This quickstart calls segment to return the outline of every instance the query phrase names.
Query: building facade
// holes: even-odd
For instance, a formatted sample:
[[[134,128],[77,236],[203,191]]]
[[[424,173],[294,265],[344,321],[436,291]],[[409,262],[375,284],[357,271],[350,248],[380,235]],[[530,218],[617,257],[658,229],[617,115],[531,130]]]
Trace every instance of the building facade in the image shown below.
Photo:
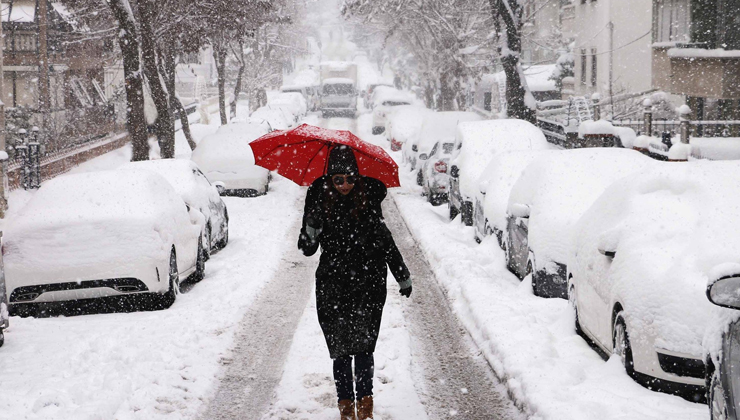
[[[604,98],[615,95],[644,92],[650,90],[652,85],[651,66],[652,0],[573,0],[570,5],[564,7],[564,31],[573,33],[573,51],[575,59],[574,74],[574,91],[577,96],[588,96],[597,92]]]

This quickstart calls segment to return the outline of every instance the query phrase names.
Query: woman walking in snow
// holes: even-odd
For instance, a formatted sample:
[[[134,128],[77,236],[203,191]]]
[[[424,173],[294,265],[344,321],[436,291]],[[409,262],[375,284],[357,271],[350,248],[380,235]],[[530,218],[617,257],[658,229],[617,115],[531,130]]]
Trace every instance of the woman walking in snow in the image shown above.
[[[313,255],[320,245],[322,249],[319,266],[316,272],[316,292],[318,317],[333,361],[334,380],[337,388],[338,404],[342,420],[373,419],[373,381],[374,361],[373,354],[378,336],[386,294],[387,266],[398,282],[402,296],[409,297],[412,290],[410,274],[388,228],[384,225],[381,204],[387,193],[385,185],[376,179],[359,176],[356,159],[351,149],[345,146],[336,146],[330,153],[326,175],[317,179],[308,189],[298,246],[307,257]],[[355,385],[353,379],[352,362],[354,358]]]

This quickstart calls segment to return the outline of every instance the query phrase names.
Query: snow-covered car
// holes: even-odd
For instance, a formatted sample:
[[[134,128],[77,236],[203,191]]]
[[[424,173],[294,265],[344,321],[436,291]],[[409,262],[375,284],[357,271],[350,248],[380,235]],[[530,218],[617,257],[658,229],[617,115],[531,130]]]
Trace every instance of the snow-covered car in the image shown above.
[[[205,269],[205,253],[202,248],[200,213],[189,209],[171,185],[161,176],[150,171],[137,170],[123,171],[113,170],[62,176],[45,182],[16,218],[7,227],[3,249],[8,296],[11,313],[33,313],[36,304],[58,301],[72,301],[113,296],[148,294],[155,297],[161,307],[170,306],[177,297],[180,282],[189,278],[195,281],[202,279]]]
[[[288,111],[293,117],[293,123],[297,122],[306,115],[308,109],[306,101],[301,93],[293,92],[288,92],[286,93],[280,93],[271,98],[267,104],[272,108],[282,108]]]
[[[244,123],[232,123],[221,127],[213,134],[202,139],[192,154],[191,158],[203,172],[210,182],[214,184],[221,195],[230,195],[242,197],[252,197],[267,194],[271,177],[268,170],[259,166],[255,165],[254,156],[249,146],[250,142],[268,133],[270,129],[266,124]]]
[[[455,143],[455,134],[458,123],[470,121],[478,121],[484,119],[479,115],[473,112],[455,111],[449,111],[445,112],[432,112],[425,114],[421,130],[418,136],[410,142],[406,142],[403,148],[404,160],[408,162],[412,171],[416,171],[418,185],[422,186],[424,183],[421,169],[423,161],[429,159],[429,155],[437,144],[451,143]]]
[[[394,107],[410,105],[416,101],[411,94],[391,88],[380,89],[379,88],[375,91],[379,93],[375,95],[373,111],[373,120],[372,133],[376,135],[381,134],[385,131],[385,126],[387,117]]]
[[[402,150],[404,144],[409,141],[414,142],[420,133],[425,114],[432,111],[422,107],[413,105],[402,106],[394,107],[387,117],[385,130],[386,136],[390,142],[391,150],[396,151]]]
[[[372,103],[373,95],[375,91],[378,87],[387,87],[392,88],[394,87],[392,83],[375,83],[371,84],[368,84],[362,94],[364,106],[367,110],[372,108]]]
[[[450,142],[437,142],[429,153],[429,157],[421,162],[421,166],[420,170],[422,182],[422,194],[426,196],[429,203],[435,206],[440,205],[448,201],[449,180],[448,171],[449,163],[454,147],[454,143]]]
[[[305,99],[308,111],[316,111],[320,105],[318,92],[314,86],[302,85],[285,85],[280,88],[280,91],[284,93],[300,93]]]
[[[712,315],[715,309],[707,299],[707,285],[723,277],[733,278],[740,274],[740,208],[738,204],[740,167],[737,162],[692,162],[683,164],[655,163],[653,167],[613,183],[580,219],[575,227],[573,245],[568,259],[569,297],[576,314],[576,329],[590,339],[605,353],[618,355],[633,378],[653,389],[679,393],[692,400],[702,400],[705,394],[705,352],[714,353],[728,324],[714,323]],[[723,289],[736,299],[740,290],[736,280],[715,284],[709,297],[720,303]],[[732,313],[728,322],[738,318]],[[715,335],[708,334],[711,329],[718,331]],[[726,285],[735,285],[727,291]]]
[[[705,382],[708,389],[708,403],[712,420],[737,420],[740,416],[740,350],[740,302],[740,264],[734,263],[729,263],[720,266],[710,273],[707,296],[712,303],[718,306],[730,309],[715,309],[703,341],[706,367],[706,378]]]
[[[159,159],[136,162],[131,162],[120,168],[126,170],[131,169],[152,171],[164,177],[172,186],[190,208],[201,213],[203,217],[202,236],[205,241],[204,249],[208,258],[210,258],[211,253],[227,246],[229,236],[228,231],[228,215],[227,206],[220,197],[218,189],[210,183],[208,179],[193,161],[182,159]]]
[[[4,330],[9,327],[9,316],[8,303],[6,291],[5,276],[3,261],[2,255],[0,255],[0,348],[4,343]],[[0,243],[2,243],[2,233],[0,230]]]
[[[592,148],[561,151],[536,158],[525,169],[512,188],[507,207],[507,227],[504,250],[508,269],[522,279],[531,273],[534,294],[543,297],[567,297],[567,279],[566,274],[568,253],[572,244],[573,226],[607,187],[617,180],[647,167],[655,161],[633,150],[610,148]]]
[[[488,235],[494,234],[500,247],[504,249],[504,236],[507,224],[507,207],[511,190],[524,169],[537,157],[550,153],[557,153],[557,150],[517,150],[497,154],[493,157],[479,178],[479,190],[476,194],[473,212],[475,238],[479,242]]]
[[[468,226],[473,225],[474,198],[479,189],[479,178],[491,159],[498,153],[515,150],[543,150],[550,147],[542,131],[530,123],[519,119],[499,119],[459,123],[457,127],[454,148],[454,155],[450,162],[449,199],[448,203],[450,219],[454,219],[457,215],[461,213],[461,221]]]
[[[254,111],[249,118],[249,122],[258,124],[264,122],[268,124],[271,130],[286,130],[293,127],[295,125],[293,117],[287,110],[278,107],[274,108],[267,106],[263,106]]]

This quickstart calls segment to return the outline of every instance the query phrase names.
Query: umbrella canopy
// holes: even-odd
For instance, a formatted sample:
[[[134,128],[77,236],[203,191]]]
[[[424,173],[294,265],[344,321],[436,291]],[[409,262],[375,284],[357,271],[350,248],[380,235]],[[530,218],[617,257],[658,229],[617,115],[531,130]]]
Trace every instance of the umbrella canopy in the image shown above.
[[[302,186],[309,186],[318,178],[326,174],[328,163],[329,152],[336,146],[345,145],[351,148],[356,159],[360,175],[377,179],[384,183],[388,188],[400,186],[397,163],[383,149],[362,140],[348,131],[327,129],[304,124],[291,130],[283,131],[275,131],[250,142],[256,164],[267,169],[272,170]]]

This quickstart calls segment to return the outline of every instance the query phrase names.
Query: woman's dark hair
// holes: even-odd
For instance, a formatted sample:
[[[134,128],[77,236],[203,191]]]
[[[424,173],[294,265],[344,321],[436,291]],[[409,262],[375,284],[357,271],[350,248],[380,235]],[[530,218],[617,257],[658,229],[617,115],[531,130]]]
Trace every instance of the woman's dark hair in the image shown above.
[[[351,212],[352,216],[358,220],[365,212],[369,205],[365,179],[361,176],[357,176],[354,186],[350,193],[355,205]],[[339,198],[341,194],[332,184],[331,178],[329,178],[329,182],[324,185],[322,201],[325,220],[329,220],[334,206]]]

